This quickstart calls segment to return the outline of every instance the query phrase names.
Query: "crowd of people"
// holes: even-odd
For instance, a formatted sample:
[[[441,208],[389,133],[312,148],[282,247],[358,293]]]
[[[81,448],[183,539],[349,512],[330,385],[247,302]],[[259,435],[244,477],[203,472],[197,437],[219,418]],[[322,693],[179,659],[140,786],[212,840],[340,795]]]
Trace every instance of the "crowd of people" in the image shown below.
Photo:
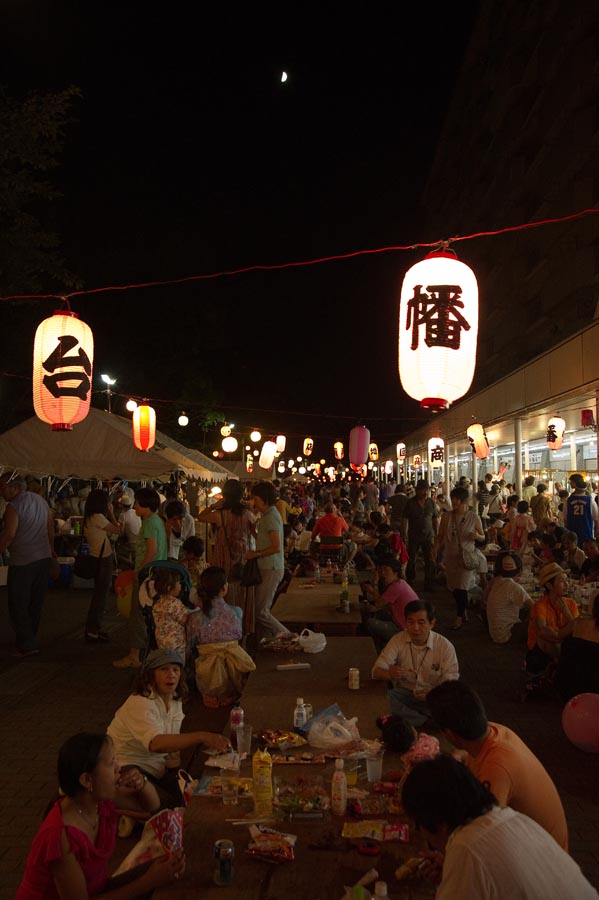
[[[403,805],[427,839],[426,872],[439,885],[437,897],[500,896],[507,869],[515,886],[510,896],[556,898],[575,885],[577,897],[597,896],[568,854],[568,827],[557,789],[539,760],[511,729],[488,720],[479,694],[461,680],[455,645],[436,630],[436,612],[429,595],[445,584],[456,602],[455,630],[466,627],[473,610],[486,622],[490,642],[519,645],[531,677],[547,676],[566,700],[580,691],[598,691],[599,595],[591,599],[591,617],[580,618],[578,603],[569,595],[573,577],[583,587],[599,582],[598,509],[582,478],[573,474],[569,491],[559,486],[551,497],[545,485],[527,479],[521,499],[511,485],[487,475],[474,492],[466,478],[454,485],[350,483],[225,482],[219,497],[193,520],[177,486],[162,497],[154,488],[126,489],[111,497],[102,488],[87,492],[82,511],[84,537],[97,564],[85,635],[89,643],[103,642],[102,618],[113,576],[113,539],[126,542],[131,553],[132,588],[128,654],[113,663],[119,668],[140,668],[138,684],[101,735],[80,734],[65,743],[58,763],[62,795],[51,808],[33,843],[18,899],[112,895],[117,900],[140,896],[182,874],[186,860],[178,853],[124,885],[108,882],[108,862],[113,852],[119,806],[145,813],[179,802],[178,770],[180,751],[200,745],[227,750],[228,738],[204,732],[182,732],[183,706],[191,686],[208,706],[230,705],[239,699],[260,638],[288,632],[276,616],[276,597],[293,573],[318,579],[320,567],[334,563],[361,586],[363,627],[372,637],[378,654],[370,675],[385,684],[390,712],[377,720],[386,746],[403,754]],[[6,501],[0,551],[10,549],[9,602],[20,657],[37,652],[37,632],[53,556],[55,518],[45,502],[17,477],[2,475],[0,492]],[[428,730],[442,735],[455,749],[448,757]],[[247,578],[254,560],[258,579]]]

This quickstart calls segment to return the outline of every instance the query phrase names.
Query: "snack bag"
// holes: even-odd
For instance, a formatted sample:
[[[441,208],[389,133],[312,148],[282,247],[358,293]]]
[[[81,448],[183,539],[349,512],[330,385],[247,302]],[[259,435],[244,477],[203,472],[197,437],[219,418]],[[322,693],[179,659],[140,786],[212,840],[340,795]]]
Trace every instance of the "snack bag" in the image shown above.
[[[268,751],[263,751],[258,748],[253,757],[254,805],[254,810],[257,816],[268,816],[272,814],[273,791],[272,774],[272,759]]]
[[[166,809],[159,812],[152,817],[147,823],[151,826],[163,849],[169,857],[172,852],[182,848],[183,844],[183,821],[184,807],[178,807],[174,809]]]

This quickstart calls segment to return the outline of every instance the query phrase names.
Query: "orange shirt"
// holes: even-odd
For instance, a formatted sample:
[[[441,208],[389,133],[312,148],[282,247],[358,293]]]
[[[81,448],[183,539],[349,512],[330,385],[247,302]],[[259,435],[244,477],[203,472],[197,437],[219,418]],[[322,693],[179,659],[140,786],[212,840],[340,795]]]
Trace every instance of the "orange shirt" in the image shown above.
[[[539,760],[519,737],[507,727],[489,722],[490,733],[477,757],[467,756],[466,765],[481,782],[488,782],[501,807],[507,806],[530,817],[546,830],[564,850],[568,851],[568,833],[564,810],[555,785]]]
[[[327,513],[318,519],[312,531],[312,539],[316,538],[317,535],[331,537],[341,537],[343,532],[348,530],[348,525],[343,517],[331,513]]]
[[[532,650],[535,646],[537,642],[537,634],[534,622],[539,617],[544,618],[547,626],[558,631],[567,624],[567,620],[563,612],[556,610],[546,595],[534,604],[530,611],[530,616],[528,630],[528,649]],[[571,598],[566,597],[564,600],[574,618],[579,617],[579,611],[576,602]]]

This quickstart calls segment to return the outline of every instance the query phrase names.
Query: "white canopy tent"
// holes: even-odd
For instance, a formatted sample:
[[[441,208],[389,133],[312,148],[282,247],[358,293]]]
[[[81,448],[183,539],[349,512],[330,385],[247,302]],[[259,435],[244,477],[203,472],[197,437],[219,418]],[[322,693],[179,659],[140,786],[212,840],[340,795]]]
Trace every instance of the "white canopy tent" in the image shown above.
[[[21,474],[30,474],[40,477],[50,475],[65,478],[74,477],[87,480],[119,478],[132,481],[155,480],[167,481],[171,473],[178,470],[182,471],[190,478],[216,482],[220,482],[232,476],[227,470],[201,452],[187,448],[160,432],[156,431],[156,443],[149,452],[141,452],[133,445],[131,420],[92,407],[87,417],[70,432],[55,432],[35,416],[0,435],[0,468],[17,470]]]

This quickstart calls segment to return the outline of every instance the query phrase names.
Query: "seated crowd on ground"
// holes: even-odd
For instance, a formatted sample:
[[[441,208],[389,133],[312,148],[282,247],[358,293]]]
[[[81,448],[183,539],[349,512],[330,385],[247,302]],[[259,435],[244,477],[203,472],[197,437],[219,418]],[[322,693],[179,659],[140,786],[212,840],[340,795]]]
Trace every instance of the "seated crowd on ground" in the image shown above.
[[[107,735],[78,735],[65,743],[58,766],[63,797],[53,806],[34,841],[18,898],[95,896],[137,897],[183,873],[185,861],[180,853],[123,888],[107,881],[119,807],[146,814],[181,802],[177,777],[181,751],[199,746],[228,749],[228,738],[204,732],[182,732],[183,704],[191,688],[207,707],[229,706],[239,700],[256,655],[259,638],[288,631],[276,617],[276,600],[294,575],[319,580],[323,571],[339,570],[349,582],[360,584],[363,633],[372,637],[377,653],[370,677],[386,686],[389,713],[376,720],[387,747],[402,755],[405,807],[430,841],[429,873],[439,884],[438,897],[457,899],[498,883],[501,862],[522,885],[533,876],[518,869],[517,845],[524,846],[536,881],[559,883],[577,884],[577,897],[596,896],[568,855],[568,827],[557,789],[540,761],[511,729],[488,720],[481,698],[460,679],[458,656],[452,642],[437,631],[435,607],[415,590],[418,571],[426,593],[446,584],[456,602],[455,630],[468,626],[469,616],[479,615],[495,645],[519,645],[529,676],[555,685],[565,701],[578,692],[599,692],[599,593],[592,601],[592,618],[580,618],[569,579],[580,581],[581,590],[599,580],[598,509],[581,476],[570,477],[571,494],[559,485],[551,496],[544,485],[527,478],[521,499],[506,481],[485,476],[474,493],[465,477],[456,484],[377,485],[373,480],[331,484],[227,481],[212,503],[194,519],[180,484],[169,485],[163,493],[151,488],[86,491],[57,499],[52,516],[59,529],[82,514],[92,556],[97,557],[96,586],[85,633],[90,643],[109,639],[101,627],[115,542],[119,568],[131,570],[128,653],[113,665],[140,670],[137,686],[107,725]],[[453,747],[452,758],[441,753],[438,739],[426,731],[440,732]],[[260,583],[245,583],[253,560],[260,574]],[[1,477],[0,492],[10,504],[11,492]],[[196,533],[196,521],[206,529],[204,542]],[[548,854],[556,861],[541,875]]]

